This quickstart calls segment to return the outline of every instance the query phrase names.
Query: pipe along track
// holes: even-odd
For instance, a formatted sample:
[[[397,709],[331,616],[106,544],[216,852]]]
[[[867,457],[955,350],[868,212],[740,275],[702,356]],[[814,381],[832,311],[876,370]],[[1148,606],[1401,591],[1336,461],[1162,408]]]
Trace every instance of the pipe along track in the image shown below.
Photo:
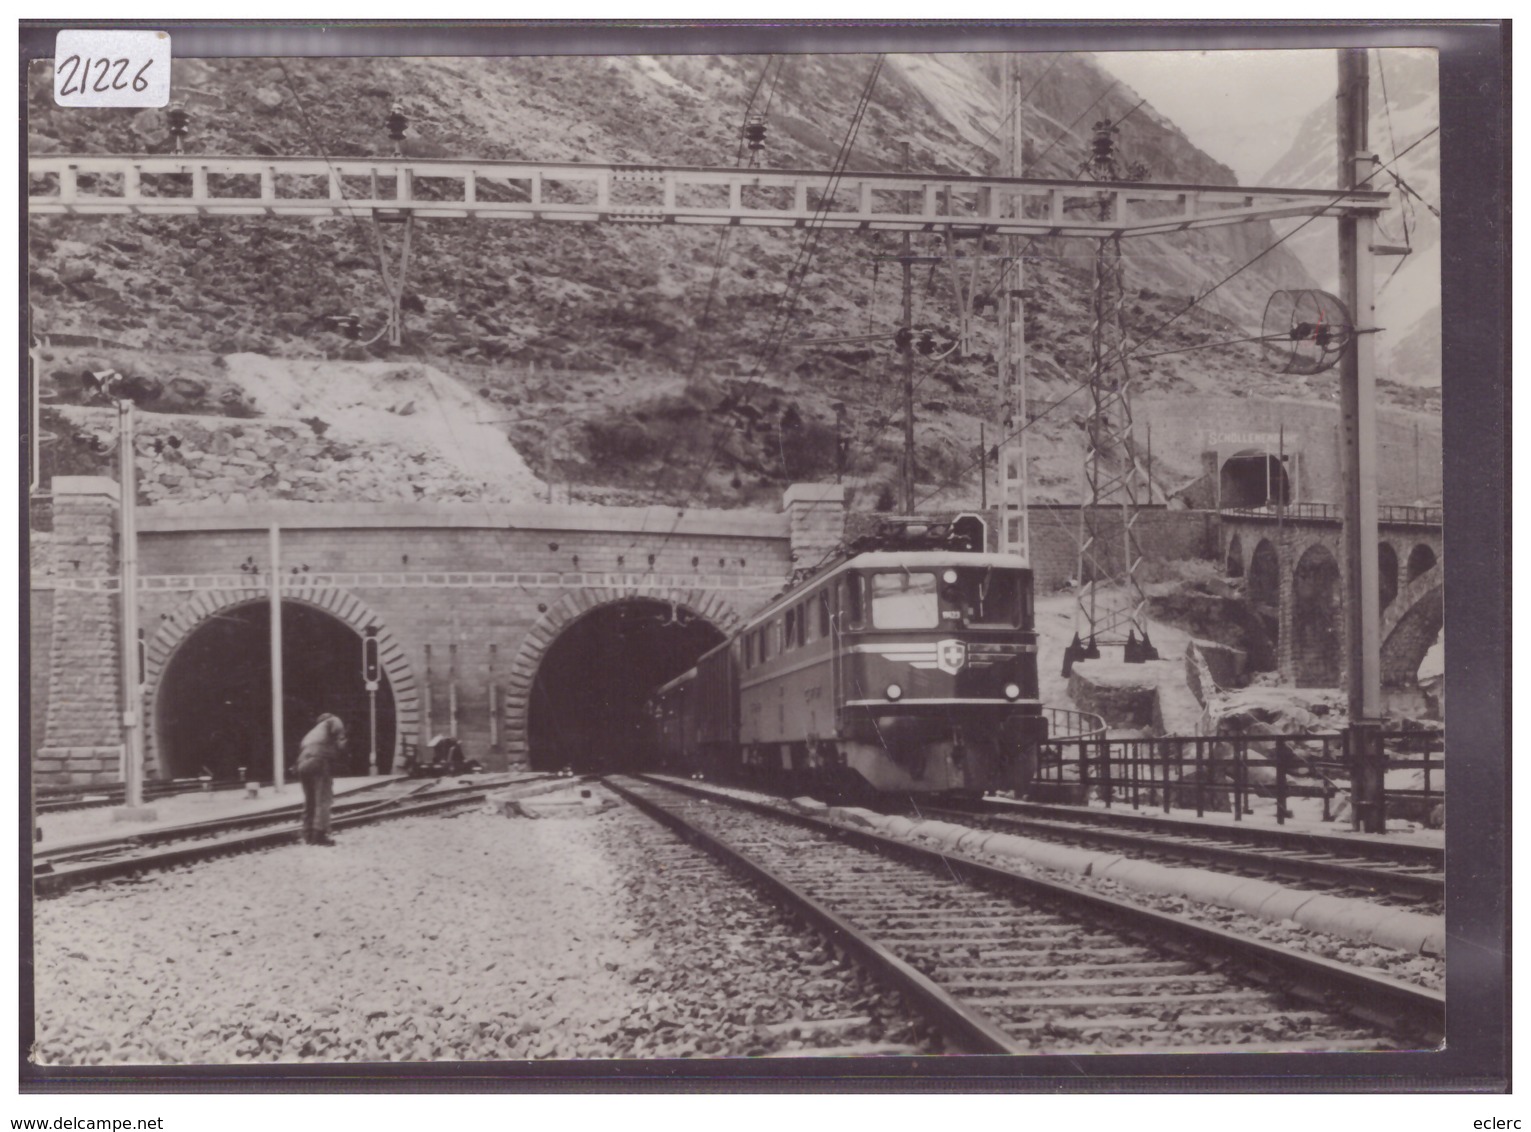
[[[1210,865],[1230,874],[1285,878],[1313,887],[1336,889],[1404,904],[1444,904],[1444,851],[1428,846],[1268,828],[1242,828],[1132,814],[1082,813],[1067,807],[983,801],[958,805],[918,806],[918,817],[933,817],[1074,845],[1101,845],[1141,855]]]
[[[54,895],[74,887],[124,877],[139,872],[195,863],[212,857],[293,843],[302,832],[291,820],[302,815],[300,804],[273,810],[181,826],[141,831],[129,836],[77,843],[34,854],[33,883],[37,895]],[[333,808],[332,829],[345,829],[392,818],[422,815],[482,801],[489,793],[523,786],[531,794],[548,788],[550,782],[564,782],[550,775],[543,779],[486,782],[442,788],[430,783],[390,797],[339,802]]]
[[[676,783],[608,777],[606,783],[636,806],[753,879],[899,991],[961,1051],[979,1053],[1227,1052],[1434,1048],[1444,1030],[1444,995],[1327,960],[1102,896],[801,814]]]

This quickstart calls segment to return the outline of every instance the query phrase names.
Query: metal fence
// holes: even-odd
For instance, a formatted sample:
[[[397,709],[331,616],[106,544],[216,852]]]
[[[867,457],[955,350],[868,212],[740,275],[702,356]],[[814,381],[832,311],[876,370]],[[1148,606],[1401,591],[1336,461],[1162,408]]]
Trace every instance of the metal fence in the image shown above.
[[[1280,518],[1299,520],[1343,521],[1343,504],[1324,502],[1295,502],[1279,508],[1271,504],[1254,507],[1225,507],[1220,510],[1222,514],[1236,517],[1272,520]],[[1384,525],[1441,527],[1443,508],[1408,505],[1380,505],[1378,511],[1378,523]]]
[[[1341,732],[1282,735],[1163,736],[1150,738],[1052,737],[1042,746],[1031,794],[1035,800],[1065,804],[1194,811],[1200,817],[1211,811],[1231,812],[1235,822],[1252,813],[1255,798],[1273,799],[1277,823],[1285,824],[1294,798],[1319,798],[1324,821],[1334,820],[1340,801],[1350,802],[1352,829],[1383,833],[1389,815],[1427,822],[1445,796],[1443,738],[1439,730],[1385,731],[1351,728]],[[1421,771],[1418,785],[1398,782],[1399,772]]]
[[[1104,736],[1107,729],[1104,719],[1097,714],[1073,709],[1044,706],[1043,712],[1048,722],[1048,735],[1056,739],[1096,739]]]

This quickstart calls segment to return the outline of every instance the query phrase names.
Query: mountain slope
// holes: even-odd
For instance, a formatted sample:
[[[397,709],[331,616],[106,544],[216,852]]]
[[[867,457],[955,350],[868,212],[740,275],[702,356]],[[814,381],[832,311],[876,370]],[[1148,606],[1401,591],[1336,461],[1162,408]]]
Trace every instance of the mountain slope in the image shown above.
[[[595,500],[695,500],[722,507],[774,498],[783,482],[835,475],[837,404],[850,440],[846,478],[868,506],[896,479],[901,415],[898,359],[886,341],[794,347],[795,339],[890,333],[899,320],[898,238],[824,231],[785,320],[777,318],[789,270],[810,233],[734,230],[721,250],[718,231],[429,220],[416,231],[406,300],[407,343],[400,353],[349,341],[330,330],[325,316],[355,311],[368,338],[381,326],[382,294],[370,228],[341,220],[47,217],[28,225],[34,324],[45,333],[100,336],[123,345],[100,360],[154,375],[162,358],[262,354],[319,383],[324,360],[429,364],[465,388],[456,421],[502,429],[535,476]],[[690,57],[177,61],[176,94],[190,101],[193,153],[369,155],[390,151],[382,123],[391,99],[403,99],[412,122],[405,150],[416,155],[730,165],[740,157],[739,127],[753,88],[769,122],[763,165],[829,168],[875,61],[870,56]],[[1312,284],[1300,261],[1278,247],[1194,307],[1191,300],[1256,256],[1275,238],[1265,224],[1128,243],[1128,335],[1168,351],[1255,333],[1270,290]],[[853,169],[901,168],[929,170],[982,173],[994,169],[997,57],[889,56],[846,162]],[[1019,56],[1030,176],[1077,177],[1087,151],[1090,122],[1120,119],[1121,148],[1156,180],[1231,185],[1235,178],[1085,55]],[[1027,329],[1034,405],[1061,407],[1034,428],[1033,468],[1039,499],[1071,499],[1077,492],[1079,382],[1088,375],[1091,248],[1086,241],[1041,241],[1029,250]],[[994,420],[993,319],[979,318],[973,357],[918,363],[919,481],[976,494],[978,422]],[[163,151],[166,131],[161,111],[57,111],[46,63],[29,72],[28,142],[31,153]],[[1140,389],[1157,395],[1246,396],[1268,384],[1247,345],[1159,356],[1136,366]],[[951,328],[956,320],[947,272],[936,262],[915,270],[916,323]],[[916,255],[944,255],[941,241],[916,236]],[[994,242],[961,253],[994,257]],[[401,473],[400,497],[415,494]]]

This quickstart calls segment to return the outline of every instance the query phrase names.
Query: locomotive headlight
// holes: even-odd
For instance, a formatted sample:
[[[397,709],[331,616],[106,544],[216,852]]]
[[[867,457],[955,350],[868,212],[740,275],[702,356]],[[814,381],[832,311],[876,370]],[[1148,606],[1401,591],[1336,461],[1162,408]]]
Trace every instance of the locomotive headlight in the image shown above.
[[[958,577],[957,572],[953,569],[948,568],[942,575],[943,582],[949,585],[953,585],[957,583]]]
[[[1008,699],[1013,700],[1020,698],[1022,689],[1016,683],[1008,683],[1004,689],[1004,694]]]
[[[897,701],[903,696],[903,690],[899,684],[895,683],[890,683],[885,690],[885,696],[891,701]]]

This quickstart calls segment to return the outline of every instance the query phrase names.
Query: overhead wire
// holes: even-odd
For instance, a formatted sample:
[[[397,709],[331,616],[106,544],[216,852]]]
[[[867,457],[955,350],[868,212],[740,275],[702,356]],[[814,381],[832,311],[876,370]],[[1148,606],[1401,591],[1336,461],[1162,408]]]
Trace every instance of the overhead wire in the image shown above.
[[[708,288],[702,312],[696,326],[691,356],[683,378],[683,387],[689,387],[694,377],[705,345],[704,336],[710,326],[711,314],[719,289],[722,269],[726,262],[728,249],[734,229],[731,224],[722,227],[712,260]],[[745,129],[749,124],[752,110],[773,61],[779,57],[771,55],[767,59],[745,105],[739,131],[739,145],[736,152],[735,167],[742,165],[744,159]],[[779,62],[763,114],[768,114],[786,60],[783,56]],[[660,466],[668,466],[669,458],[683,438],[677,434],[671,438],[659,460]],[[637,545],[641,532],[629,545],[629,549]]]
[[[1028,167],[1035,168],[1048,153],[1061,141],[1068,136],[1073,136],[1073,128],[1081,120],[1113,90],[1120,84],[1118,80],[1114,80],[1061,131],[1055,135],[1052,141],[1038,154],[1026,163]]]
[[[744,121],[747,123],[760,89],[776,55],[767,55],[766,61],[747,100],[744,112]],[[742,128],[739,133],[735,164],[737,166],[742,163],[746,144],[746,138]]]
[[[805,236],[787,273],[787,281],[778,299],[760,351],[740,398],[746,401],[764,375],[765,370],[780,351],[788,325],[796,309],[798,295],[816,251],[857,137],[870,105],[871,98],[886,58],[885,54],[878,54],[856,104],[813,215],[807,223]],[[676,518],[659,546],[661,550],[674,535],[697,493],[705,482],[723,447],[723,436],[718,434],[709,449],[691,489],[677,507]]]
[[[1020,251],[1003,269],[995,282],[978,302],[986,302],[998,292],[1010,274],[1025,258],[1040,237],[1032,236]],[[999,125],[991,130],[985,141],[995,136],[1005,123],[1009,121],[1062,55],[1058,52],[1051,64],[1023,95],[1008,103],[1008,108]],[[872,435],[856,445],[846,459],[845,465],[848,469],[854,462],[852,458],[861,454],[858,449],[875,445],[882,432],[889,428],[896,417],[892,412],[882,415],[880,424],[875,425]],[[1068,133],[1072,133],[1072,128],[1119,84],[1114,82],[1109,85],[1065,128],[1065,132],[1054,139],[1053,145]],[[915,382],[913,392],[917,393],[927,380],[947,359],[943,358],[939,364],[930,368]],[[1146,103],[1145,98],[1140,100],[1114,121],[1113,127],[1119,125]],[[1051,149],[1051,145],[1033,160],[1033,165]],[[986,461],[987,452],[980,456]],[[932,276],[936,267],[932,264]]]
[[[1121,359],[1133,358],[1144,345],[1218,289],[1260,260],[1314,221],[1321,218],[1321,214],[1315,213],[1265,247],[1213,286],[1192,299],[1185,305],[1127,348],[1118,353]],[[1428,130],[1388,162],[1377,166],[1352,189],[1341,190],[1333,199],[1335,204],[1389,168],[1401,158],[1439,131],[1438,125]],[[995,443],[1002,444],[1017,437],[1050,414],[1066,401],[1089,388],[1092,382],[1087,380],[1076,386],[1048,408]],[[974,469],[971,463],[962,468],[935,491],[917,501],[917,507],[956,484]],[[1115,365],[1118,359],[1114,358],[1103,364]]]
[[[1018,97],[1007,100],[1007,110],[995,126],[991,128],[979,142],[973,144],[973,148],[986,156],[988,143],[996,138],[1001,130],[1007,125],[1063,56],[1063,52],[1055,52],[1052,59],[1042,73],[1031,85],[1026,92]]]

